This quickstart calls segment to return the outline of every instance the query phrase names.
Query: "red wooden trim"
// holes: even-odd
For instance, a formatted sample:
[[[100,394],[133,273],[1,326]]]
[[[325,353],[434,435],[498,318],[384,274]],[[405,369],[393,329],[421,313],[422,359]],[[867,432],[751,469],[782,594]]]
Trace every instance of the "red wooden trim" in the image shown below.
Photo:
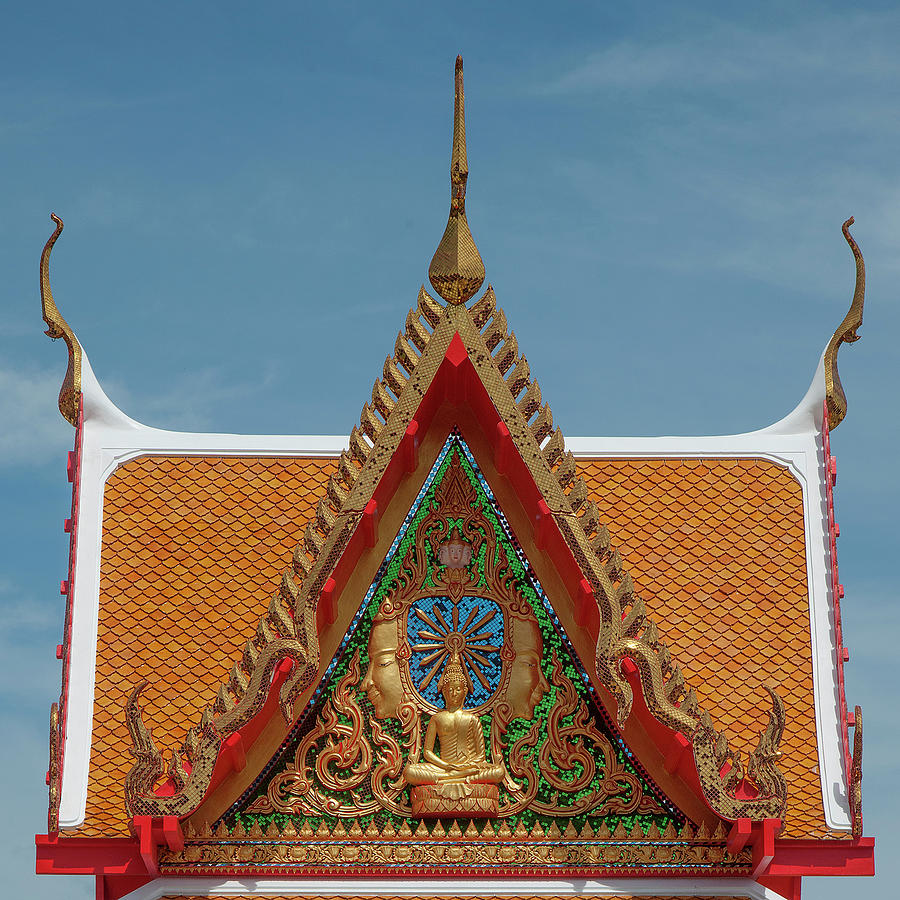
[[[781,827],[781,820],[767,818],[754,831],[752,843],[753,849],[752,877],[756,878],[766,872],[775,854],[775,838]]]
[[[857,840],[776,840],[771,847],[773,858],[766,873],[756,879],[762,884],[769,886],[791,900],[792,881],[806,875],[874,876],[874,838],[865,837]],[[96,838],[60,837],[56,835],[36,835],[37,873],[147,876],[137,839],[132,838]],[[491,872],[504,877],[532,877],[545,874],[549,877],[638,877],[673,873],[678,875],[678,870],[633,870],[626,873],[598,868],[574,868],[563,873],[557,871],[498,869]],[[159,826],[150,829],[159,835],[158,845],[165,843],[174,851],[178,845],[174,833],[169,843],[165,819],[153,821]],[[312,877],[347,876],[347,867],[317,872]],[[375,873],[374,868],[368,874],[387,874],[403,877],[417,874],[416,870],[388,870]],[[230,869],[220,871],[222,875],[246,875],[246,870]],[[711,873],[707,876],[692,871],[690,878],[721,877],[721,873]]]
[[[841,875],[870,876],[875,874],[874,857],[875,838],[863,837],[856,840],[782,840],[776,841],[774,857],[765,873],[766,877],[785,877],[805,875]]]
[[[378,505],[375,499],[370,499],[364,508],[360,525],[363,535],[365,545],[368,549],[374,547],[377,542],[377,536],[379,513]]]
[[[234,772],[241,772],[246,766],[246,755],[243,740],[239,732],[235,732],[228,737],[224,742],[223,747],[223,753],[230,763],[231,767]]]
[[[733,824],[727,839],[726,847],[730,854],[735,855],[741,851],[746,845],[750,837],[752,829],[752,821],[748,818],[738,818]]]
[[[690,759],[688,752],[691,747],[689,740],[680,732],[676,732],[674,736],[674,741],[664,760],[664,767],[667,772],[672,775],[677,774],[684,764],[686,759]]]
[[[115,874],[146,875],[146,868],[141,857],[137,841],[133,838],[95,838],[61,837],[57,834],[49,835],[35,835],[36,853],[36,873],[41,874],[93,874],[102,873]]]
[[[332,625],[336,619],[336,604],[335,593],[336,583],[334,578],[329,577],[326,581],[322,589],[317,607],[317,627],[320,631],[324,625]]]
[[[419,460],[419,447],[420,443],[419,434],[419,422],[414,418],[409,423],[404,434],[399,450],[403,458],[405,470],[407,474],[411,474],[417,469]]]

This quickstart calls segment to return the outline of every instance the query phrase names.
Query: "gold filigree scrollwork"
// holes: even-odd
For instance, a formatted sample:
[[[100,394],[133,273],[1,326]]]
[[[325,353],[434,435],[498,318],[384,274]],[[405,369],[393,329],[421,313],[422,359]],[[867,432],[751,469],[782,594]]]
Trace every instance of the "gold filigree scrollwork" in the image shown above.
[[[405,786],[401,776],[404,759],[400,743],[375,720],[369,722],[376,753],[366,735],[364,716],[355,698],[355,690],[360,678],[359,653],[358,649],[331,696],[326,702],[315,724],[298,746],[292,765],[274,777],[265,794],[248,807],[247,812],[262,813],[277,812],[356,817],[384,808],[406,816],[410,811],[408,804],[397,802]],[[400,716],[408,747],[416,749],[420,728],[417,715],[412,707],[405,705]],[[350,802],[341,802],[330,793],[350,794]],[[364,785],[370,798],[362,796],[359,789]]]
[[[849,310],[829,342],[824,355],[826,393],[829,427],[833,430],[843,421],[847,412],[847,400],[840,378],[837,365],[838,351],[842,343],[853,343],[859,339],[858,329],[862,326],[865,295],[865,267],[861,250],[849,231],[850,226],[854,224],[854,218],[850,217],[842,226],[842,232],[851,250],[855,261],[856,275],[854,294]]]
[[[857,705],[855,709],[853,751],[851,760],[849,784],[849,798],[851,817],[852,836],[859,839],[863,833],[862,800],[862,785],[863,771],[862,767],[863,753],[863,724],[861,707]]]
[[[550,816],[574,816],[588,814],[595,816],[665,813],[653,796],[645,794],[637,776],[627,771],[617,758],[610,740],[597,729],[584,701],[578,697],[570,680],[565,677],[562,665],[554,651],[551,658],[551,683],[557,691],[547,721],[547,737],[537,754],[537,766],[541,775],[554,789],[550,802],[536,800],[536,779],[528,778],[528,769],[535,769],[531,749],[537,745],[539,731],[534,727],[514,744],[510,752],[510,760],[516,759],[515,771],[526,774],[525,796],[531,794],[526,807]],[[508,815],[522,807],[520,803],[512,803],[500,815]],[[578,793],[582,795],[573,800],[563,800]],[[603,762],[598,774],[598,759]],[[563,722],[571,716],[569,724]]]
[[[81,394],[82,349],[73,331],[59,311],[52,294],[49,275],[49,265],[51,252],[64,227],[63,222],[59,217],[51,213],[51,217],[56,227],[42,251],[40,262],[40,286],[43,318],[48,327],[45,333],[53,340],[63,338],[68,348],[68,367],[59,393],[58,404],[62,416],[73,425],[77,425]]]

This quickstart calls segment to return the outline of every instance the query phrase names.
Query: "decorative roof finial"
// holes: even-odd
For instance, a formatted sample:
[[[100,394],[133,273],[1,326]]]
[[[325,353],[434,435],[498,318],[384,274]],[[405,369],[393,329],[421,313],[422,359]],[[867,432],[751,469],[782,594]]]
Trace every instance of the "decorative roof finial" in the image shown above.
[[[59,394],[58,403],[60,411],[64,418],[73,425],[77,425],[79,406],[81,398],[81,373],[82,349],[73,331],[59,311],[53,298],[49,277],[49,262],[52,249],[63,229],[63,221],[51,212],[51,218],[57,226],[47,242],[42,252],[40,263],[40,284],[42,307],[42,316],[49,328],[44,332],[52,339],[64,338],[69,350],[68,368]]]
[[[847,400],[839,375],[837,365],[837,356],[840,345],[845,342],[852,343],[859,339],[858,329],[862,326],[865,294],[865,267],[863,257],[858,245],[849,232],[849,227],[854,224],[854,218],[850,217],[842,226],[842,231],[855,259],[856,269],[856,280],[854,294],[850,307],[844,319],[835,332],[826,349],[824,357],[826,389],[826,399],[830,430],[836,428],[847,414]]]
[[[477,292],[485,278],[485,268],[468,226],[465,210],[465,196],[468,173],[465,132],[465,121],[462,56],[458,56],[456,62],[454,119],[451,160],[451,206],[447,226],[429,267],[429,280],[441,297],[451,304],[462,304]]]

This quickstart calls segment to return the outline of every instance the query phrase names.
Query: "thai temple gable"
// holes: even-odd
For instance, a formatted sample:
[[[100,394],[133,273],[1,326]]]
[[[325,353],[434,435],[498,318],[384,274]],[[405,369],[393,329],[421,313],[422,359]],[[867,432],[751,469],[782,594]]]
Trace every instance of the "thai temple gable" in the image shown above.
[[[477,301],[486,273],[466,217],[467,164],[462,63],[457,59],[449,220],[428,271],[438,299],[422,287],[350,436],[260,436],[172,432],[143,426],[118,410],[106,396],[49,289],[49,259],[61,219],[41,256],[41,291],[48,336],[65,338],[70,359],[59,405],[77,435],[70,463],[73,497],[61,696],[52,709],[49,834],[38,837],[38,871],[96,873],[101,897],[206,896],[225,876],[261,878],[253,895],[328,895],[308,879],[340,876],[341,896],[389,895],[381,877],[466,877],[482,896],[510,893],[486,880],[499,872],[542,879],[522,896],[551,892],[559,878],[607,878],[605,896],[677,896],[678,877],[692,876],[689,896],[797,896],[802,874],[864,874],[872,868],[872,840],[861,837],[861,711],[847,712],[830,437],[848,410],[836,365],[839,345],[858,338],[866,279],[860,251],[843,225],[858,271],[852,307],[824,351],[809,391],[792,413],[763,430],[725,437],[563,438],[490,284]],[[442,897],[439,880],[424,893]]]

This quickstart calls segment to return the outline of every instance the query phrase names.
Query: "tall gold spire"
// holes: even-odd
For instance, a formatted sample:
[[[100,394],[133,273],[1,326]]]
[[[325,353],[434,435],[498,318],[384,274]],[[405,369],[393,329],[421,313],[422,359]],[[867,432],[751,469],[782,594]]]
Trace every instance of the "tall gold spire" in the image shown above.
[[[465,210],[465,196],[468,173],[465,132],[465,119],[462,57],[458,56],[456,62],[454,120],[451,159],[451,205],[447,226],[429,267],[429,281],[443,299],[452,304],[462,304],[477,292],[485,278],[485,268],[468,226]]]

